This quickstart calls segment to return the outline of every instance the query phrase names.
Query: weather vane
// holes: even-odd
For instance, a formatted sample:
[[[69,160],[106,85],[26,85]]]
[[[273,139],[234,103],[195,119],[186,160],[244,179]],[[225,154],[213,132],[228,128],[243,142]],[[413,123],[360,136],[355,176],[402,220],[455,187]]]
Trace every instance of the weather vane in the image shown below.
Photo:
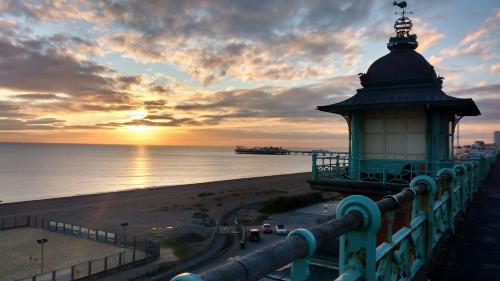
[[[397,6],[403,10],[400,13],[396,12],[396,14],[401,14],[401,17],[397,19],[394,25],[395,30],[398,37],[405,37],[409,36],[409,33],[412,27],[412,23],[410,19],[404,15],[409,14],[413,14],[413,12],[406,12],[407,3],[406,1],[402,1],[400,2],[394,1],[392,6]]]

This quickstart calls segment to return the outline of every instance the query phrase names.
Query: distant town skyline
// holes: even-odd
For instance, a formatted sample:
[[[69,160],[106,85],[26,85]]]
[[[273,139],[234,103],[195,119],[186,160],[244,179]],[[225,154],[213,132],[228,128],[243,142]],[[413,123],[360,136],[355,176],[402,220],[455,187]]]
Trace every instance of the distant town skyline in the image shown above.
[[[374,0],[352,1],[323,0],[311,1],[179,1],[6,1],[0,2],[0,142],[31,142],[184,145],[279,145],[297,147],[347,147],[347,124],[340,116],[316,111],[316,106],[337,102],[353,95],[360,86],[357,74],[366,71],[372,62],[387,53],[386,42],[394,33],[392,26],[397,17],[391,1]],[[409,1],[408,5],[419,45],[418,50],[436,69],[437,73],[445,78],[443,90],[449,95],[474,99],[482,113],[480,117],[465,117],[460,124],[460,145],[480,140],[493,143],[493,131],[500,131],[500,53],[500,5],[495,1],[450,0],[446,1]]]

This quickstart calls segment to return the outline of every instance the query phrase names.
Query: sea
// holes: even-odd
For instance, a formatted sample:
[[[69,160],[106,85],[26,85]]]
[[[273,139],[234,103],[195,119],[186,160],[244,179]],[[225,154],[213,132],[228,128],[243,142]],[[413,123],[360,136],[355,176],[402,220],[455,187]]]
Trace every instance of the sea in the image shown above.
[[[311,156],[301,155],[263,155],[235,154],[234,147],[155,146],[131,145],[48,144],[27,143],[0,143],[0,203],[14,202],[50,198],[164,186],[168,186],[261,176],[286,174],[311,171]]]

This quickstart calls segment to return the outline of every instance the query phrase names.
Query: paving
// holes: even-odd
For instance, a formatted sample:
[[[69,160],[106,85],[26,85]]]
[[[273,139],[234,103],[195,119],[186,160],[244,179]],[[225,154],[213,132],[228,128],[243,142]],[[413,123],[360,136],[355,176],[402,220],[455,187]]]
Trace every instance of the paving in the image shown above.
[[[481,190],[476,199],[467,212],[464,223],[464,227],[457,237],[453,250],[445,269],[442,274],[441,280],[500,280],[500,163],[497,162],[482,185]]]
[[[42,229],[27,227],[18,228],[0,231],[0,281],[10,281],[23,278],[40,273],[41,269],[41,247],[35,240],[45,238],[49,241],[44,246],[44,272],[48,272],[93,260],[120,253],[125,251],[124,249],[116,246],[72,236],[48,231]]]

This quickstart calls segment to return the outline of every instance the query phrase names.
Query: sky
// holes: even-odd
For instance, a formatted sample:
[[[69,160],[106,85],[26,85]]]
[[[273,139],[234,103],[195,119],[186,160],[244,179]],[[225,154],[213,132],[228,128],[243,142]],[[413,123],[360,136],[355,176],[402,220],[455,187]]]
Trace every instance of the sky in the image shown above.
[[[323,148],[347,146],[347,126],[345,120],[337,115],[317,111],[316,106],[334,103],[350,97],[360,88],[358,73],[366,72],[371,63],[388,52],[386,47],[389,37],[394,35],[393,25],[398,11],[389,0],[284,0],[254,1],[240,0],[90,1],[82,0],[32,1],[0,0],[0,142],[29,142],[230,146],[241,145],[274,145]],[[449,95],[474,99],[482,113],[481,117],[465,117],[460,124],[460,140],[463,145],[480,139],[490,142],[494,131],[500,129],[500,53],[500,2],[492,0],[469,1],[465,0],[408,0],[408,8],[419,43],[418,51],[433,64],[438,74],[445,78],[443,90]]]

